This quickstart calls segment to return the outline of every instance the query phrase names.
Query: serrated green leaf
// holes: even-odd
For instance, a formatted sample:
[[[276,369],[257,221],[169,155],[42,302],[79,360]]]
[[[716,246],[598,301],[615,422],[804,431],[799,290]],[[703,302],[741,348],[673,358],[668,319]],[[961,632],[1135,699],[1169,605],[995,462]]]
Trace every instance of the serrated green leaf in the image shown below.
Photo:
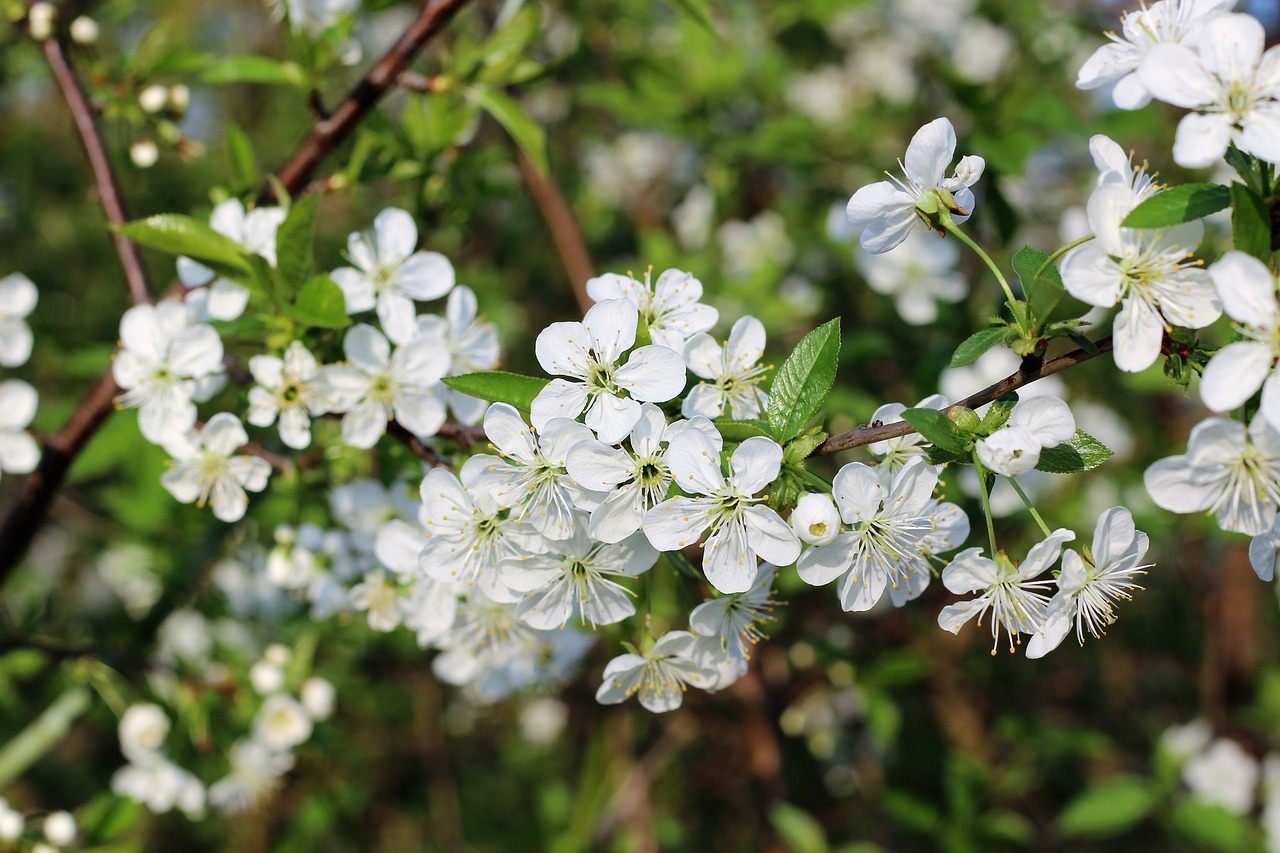
[[[1233,239],[1235,248],[1269,264],[1272,252],[1272,239],[1270,215],[1266,201],[1257,193],[1240,183],[1233,183],[1230,188],[1232,204],[1232,221]]]
[[[1231,194],[1226,186],[1209,183],[1197,183],[1171,187],[1147,199],[1130,212],[1121,224],[1125,227],[1138,228],[1163,228],[1199,219],[1230,206]]]
[[[312,267],[316,215],[320,196],[313,194],[297,199],[290,208],[288,214],[277,230],[276,242],[277,254],[277,267],[285,294],[291,294],[306,281]]]
[[[829,849],[826,838],[826,834],[821,825],[808,813],[786,802],[778,801],[771,808],[769,814],[770,823],[791,853],[826,853]]]
[[[1253,156],[1240,151],[1235,145],[1231,143],[1225,156],[1225,160],[1236,172],[1250,189],[1259,194],[1263,192],[1263,184],[1261,172],[1258,166],[1259,161]]]
[[[307,81],[305,72],[298,64],[291,62],[282,62],[265,57],[248,55],[227,57],[214,61],[202,74],[203,82],[216,85],[238,83],[255,83],[277,85],[289,85],[304,87]]]
[[[1068,836],[1108,837],[1127,831],[1148,815],[1156,804],[1156,798],[1148,783],[1139,779],[1126,777],[1113,779],[1090,787],[1070,802],[1057,819],[1058,830]]]
[[[807,334],[798,344],[779,369],[770,389],[767,417],[780,441],[789,441],[801,433],[820,409],[835,380],[841,343],[839,318],[835,318]]]
[[[1170,825],[1176,833],[1193,842],[1199,848],[1226,851],[1240,850],[1251,831],[1249,822],[1243,817],[1214,804],[1190,799],[1177,804],[1170,818]]]
[[[310,278],[301,288],[294,303],[286,307],[286,313],[295,320],[310,326],[322,328],[342,328],[350,325],[351,321],[345,309],[345,298],[342,290],[332,279],[324,274]]]
[[[961,343],[952,356],[950,363],[951,367],[959,367],[973,362],[990,349],[1003,342],[1009,331],[1009,326],[1000,325],[986,328],[975,333]]]
[[[925,408],[914,408],[903,411],[902,417],[928,441],[942,450],[954,454],[965,454],[968,450],[968,438],[947,415],[937,409]]]
[[[508,22],[489,36],[482,48],[483,58],[479,78],[483,82],[500,85],[509,82],[508,75],[522,59],[522,55],[541,27],[540,6],[536,3],[526,3]]]
[[[993,401],[989,406],[980,423],[981,430],[988,435],[1003,426],[1008,420],[1019,399],[1016,392],[1011,392]]]
[[[1051,323],[1082,316],[1090,310],[1090,305],[1069,295],[1066,291],[1058,269],[1049,260],[1050,256],[1028,245],[1019,250],[1013,258],[1013,267],[1022,284],[1033,326],[1039,328]]]
[[[1070,474],[1091,470],[1104,462],[1112,456],[1113,452],[1095,438],[1078,429],[1071,439],[1056,446],[1042,450],[1036,469],[1047,473]]]
[[[773,427],[768,421],[761,419],[750,419],[736,420],[728,418],[716,418],[712,422],[725,440],[732,442],[741,442],[748,438],[756,436],[763,436],[778,440]]]
[[[241,245],[214,230],[206,224],[187,216],[176,214],[160,214],[111,228],[137,243],[177,255],[183,255],[202,262],[214,262],[247,273],[249,268],[244,249]]]
[[[502,402],[507,403],[525,412],[529,411],[532,401],[550,380],[502,371],[473,373],[444,378],[442,381],[449,387],[464,394],[493,402]]]
[[[234,122],[228,121],[226,136],[227,157],[238,185],[246,187],[255,186],[261,182],[251,141],[241,128]]]
[[[784,449],[784,462],[797,465],[810,456],[827,438],[828,434],[820,429],[815,428],[799,436],[787,443]]]
[[[548,174],[548,168],[545,133],[543,128],[514,100],[501,92],[483,87],[474,87],[468,91],[475,102],[501,124],[524,153],[528,156],[542,175]]]

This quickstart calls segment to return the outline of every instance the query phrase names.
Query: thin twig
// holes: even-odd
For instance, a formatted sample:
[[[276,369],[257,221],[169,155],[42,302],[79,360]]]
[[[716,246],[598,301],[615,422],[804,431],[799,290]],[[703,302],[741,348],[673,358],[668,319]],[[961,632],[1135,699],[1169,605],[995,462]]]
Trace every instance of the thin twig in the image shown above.
[[[451,469],[449,462],[423,443],[404,426],[393,420],[388,423],[388,433],[406,445],[415,456],[433,467]]]
[[[354,87],[343,102],[327,117],[314,122],[310,133],[297,152],[277,173],[280,182],[291,194],[305,186],[320,161],[349,135],[364,115],[376,105],[397,80],[413,58],[438,31],[442,29],[467,0],[428,0],[415,20],[389,50]],[[274,190],[267,186],[259,195],[259,203],[269,203],[275,200]]]
[[[114,173],[96,125],[93,111],[86,98],[62,43],[53,37],[42,42],[43,49],[56,81],[69,108],[92,169],[98,194],[107,219],[113,225],[123,225],[129,221]],[[137,246],[121,233],[113,232],[112,238],[127,281],[132,301],[136,304],[153,301],[153,296]]]
[[[1035,359],[1026,359],[1019,370],[1002,380],[960,401],[943,411],[948,414],[963,408],[976,408],[1037,380],[1090,360],[1096,355],[1110,351],[1113,339],[1109,336],[1096,342],[1097,352],[1091,353],[1083,349],[1078,349],[1043,363]],[[906,421],[876,426],[868,425],[829,438],[815,450],[814,455],[826,455],[913,433],[915,429]]]
[[[580,311],[584,314],[594,303],[586,289],[586,282],[595,275],[592,263],[576,219],[557,186],[542,174],[522,149],[517,151],[517,161],[523,177],[550,232],[564,267]]]

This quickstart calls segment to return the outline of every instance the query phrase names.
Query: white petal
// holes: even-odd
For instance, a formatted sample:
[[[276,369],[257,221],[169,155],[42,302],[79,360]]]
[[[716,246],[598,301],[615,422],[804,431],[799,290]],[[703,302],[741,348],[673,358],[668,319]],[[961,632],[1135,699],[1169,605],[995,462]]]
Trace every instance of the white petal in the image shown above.
[[[696,543],[709,524],[710,519],[706,509],[705,502],[683,497],[675,497],[667,500],[645,513],[643,530],[650,543],[659,551],[674,551]]]
[[[964,594],[986,589],[997,581],[997,567],[993,561],[981,555],[982,548],[974,547],[961,552],[943,570],[942,579],[944,585],[951,593]]]
[[[8,473],[21,474],[28,474],[37,467],[41,456],[40,447],[33,437],[25,432],[0,432],[0,470]]]
[[[1241,341],[1226,345],[1213,356],[1204,369],[1200,386],[1201,397],[1206,406],[1214,412],[1223,412],[1239,407],[1257,392],[1271,372],[1274,357],[1269,344],[1253,341]]]
[[[908,146],[904,162],[907,176],[925,188],[935,187],[941,182],[954,155],[956,144],[956,137],[954,129],[950,121],[944,117],[933,120],[919,129],[914,135]]]
[[[419,252],[410,256],[397,270],[393,279],[394,286],[408,296],[419,301],[430,301],[441,297],[450,292],[456,281],[454,266],[445,256],[435,252]]]
[[[540,332],[535,342],[535,354],[541,367],[549,374],[582,378],[586,378],[591,363],[588,353],[590,342],[589,336],[583,324],[575,322],[560,322],[552,324]]]
[[[588,390],[584,383],[557,378],[553,380],[538,393],[531,405],[531,423],[540,430],[546,423],[555,418],[577,418],[588,404]]]
[[[1116,319],[1114,329],[1114,355],[1117,368],[1127,372],[1140,372],[1153,364],[1159,355],[1163,336],[1164,327],[1160,317],[1147,303],[1137,298],[1125,299],[1122,308]]]
[[[382,404],[372,400],[364,400],[345,414],[342,421],[342,436],[345,443],[355,448],[366,449],[373,447],[384,433],[390,415]]]
[[[1224,309],[1231,318],[1245,324],[1257,327],[1272,328],[1280,324],[1280,320],[1277,316],[1276,282],[1267,267],[1259,260],[1242,252],[1233,250],[1227,252],[1208,269],[1208,274],[1218,292]]]
[[[744,511],[749,543],[755,554],[776,566],[786,566],[796,561],[801,549],[801,544],[793,530],[774,510],[761,506],[751,506]]]
[[[600,362],[606,364],[615,364],[621,354],[634,345],[639,316],[635,305],[625,298],[600,301],[587,311],[582,323],[588,334],[591,348]]]
[[[513,406],[503,403],[495,403],[489,407],[484,420],[485,437],[504,455],[522,462],[529,463],[533,461],[537,453],[537,447],[531,430]]]
[[[418,233],[413,217],[407,211],[396,208],[386,208],[376,217],[374,223],[375,238],[379,259],[384,265],[395,266],[412,254],[417,244]]]
[[[236,319],[242,315],[249,301],[250,291],[241,285],[219,278],[210,286],[206,306],[206,311],[209,316],[214,319],[227,321]]]
[[[376,305],[376,312],[383,331],[387,338],[398,345],[402,345],[414,340],[418,332],[418,327],[415,321],[416,311],[414,304],[407,296],[388,288],[378,295]]]
[[[1218,162],[1226,152],[1232,136],[1232,125],[1230,117],[1222,113],[1206,114],[1191,113],[1183,117],[1176,130],[1173,156],[1176,163],[1186,168],[1207,168]]]
[[[719,449],[700,430],[686,429],[673,437],[669,444],[666,459],[676,483],[686,492],[708,495],[715,494],[725,488],[725,481],[719,467]]]
[[[723,416],[726,399],[724,392],[718,385],[699,383],[691,388],[682,403],[681,414],[687,418],[701,417],[713,419]]]
[[[1027,428],[1043,448],[1053,447],[1074,437],[1076,427],[1073,415],[1065,402],[1053,397],[1037,397],[1019,402],[1011,415],[1009,423],[1016,426],[1021,425]]]
[[[348,331],[344,339],[344,351],[348,359],[354,366],[367,373],[378,373],[385,369],[390,362],[391,346],[387,339],[375,328],[367,324],[357,324]]]
[[[750,545],[746,527],[742,522],[729,521],[713,531],[706,540],[702,567],[709,583],[718,591],[725,594],[745,592],[750,589],[756,578],[758,570],[758,561]]]
[[[638,348],[632,352],[626,364],[616,372],[615,379],[619,386],[628,390],[632,398],[639,401],[658,403],[669,401],[679,395],[685,388],[685,362],[680,354],[666,347],[653,345]]]
[[[373,309],[375,305],[376,296],[374,287],[367,275],[359,270],[349,267],[343,267],[331,271],[330,276],[343,292],[345,300],[345,309],[348,315],[352,315]]]
[[[629,434],[639,420],[640,414],[640,405],[636,400],[617,397],[606,393],[595,396],[586,414],[585,421],[586,425],[595,431],[600,440],[608,444],[618,444]]]
[[[209,419],[201,433],[201,441],[208,450],[221,456],[228,457],[237,449],[247,443],[248,437],[239,419],[230,413],[222,411]]]
[[[830,544],[812,547],[804,551],[798,558],[796,566],[798,576],[810,585],[821,586],[829,583],[845,573],[852,564],[853,554],[852,542],[855,537],[851,534],[843,534]]]
[[[730,466],[732,473],[730,481],[742,494],[755,495],[764,489],[778,477],[783,457],[783,450],[778,443],[764,436],[752,436],[741,443],[732,455]]]

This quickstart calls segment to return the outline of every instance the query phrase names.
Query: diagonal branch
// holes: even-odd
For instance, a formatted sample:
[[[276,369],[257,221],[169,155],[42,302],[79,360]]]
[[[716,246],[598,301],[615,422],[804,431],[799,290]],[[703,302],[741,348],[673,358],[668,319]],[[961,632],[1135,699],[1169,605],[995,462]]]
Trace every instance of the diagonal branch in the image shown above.
[[[564,267],[580,311],[584,314],[595,303],[588,294],[586,288],[587,281],[595,275],[592,263],[576,219],[559,189],[548,177],[543,175],[523,150],[518,150],[517,155],[519,168],[550,232]]]
[[[398,78],[414,57],[439,30],[443,28],[467,0],[427,0],[415,20],[383,57],[366,74],[332,113],[314,122],[311,132],[292,159],[278,171],[277,176],[284,187],[292,193],[304,187],[320,161],[349,135],[363,116],[377,104],[390,88],[396,85]],[[266,203],[274,200],[274,190],[266,187],[259,196],[259,202]]]
[[[1109,336],[1096,342],[1097,353],[1091,353],[1080,348],[1046,362],[1032,358],[1025,360],[1019,370],[1002,380],[956,403],[943,411],[948,414],[963,408],[976,408],[1037,380],[1090,360],[1096,355],[1110,351],[1113,339]],[[869,425],[829,438],[815,450],[813,455],[826,455],[913,433],[915,429],[905,421],[882,425]]]
[[[54,37],[42,42],[43,50],[58,85],[69,108],[92,169],[99,197],[109,223],[113,225],[122,225],[129,221],[114,173],[96,125],[93,111],[87,100],[66,54],[64,45]],[[153,301],[153,296],[137,246],[121,233],[113,232],[112,236],[129,289],[131,299],[136,304]]]

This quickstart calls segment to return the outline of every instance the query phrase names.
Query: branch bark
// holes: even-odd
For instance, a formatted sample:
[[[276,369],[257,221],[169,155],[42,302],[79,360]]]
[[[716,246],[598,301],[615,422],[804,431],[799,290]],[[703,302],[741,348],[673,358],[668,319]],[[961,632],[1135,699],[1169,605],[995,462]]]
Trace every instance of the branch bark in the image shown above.
[[[523,150],[518,150],[517,155],[518,166],[550,232],[564,267],[580,311],[583,315],[594,303],[585,289],[587,281],[595,275],[592,263],[578,224],[571,210],[556,185],[540,172]]]
[[[428,0],[415,20],[383,57],[366,74],[351,91],[346,98],[330,115],[315,122],[309,135],[292,158],[277,172],[281,184],[293,194],[306,185],[318,164],[351,133],[365,114],[373,108],[396,82],[410,62],[434,35],[442,29],[468,0]],[[268,186],[259,195],[259,203],[269,203],[275,200],[274,190]]]
[[[977,408],[1038,379],[1046,377],[1085,362],[1112,349],[1112,338],[1108,336],[1096,342],[1097,353],[1078,349],[1043,363],[1035,359],[1024,360],[1019,370],[1002,380],[954,404],[943,411],[948,414],[963,408]],[[829,438],[813,452],[815,456],[826,455],[913,433],[915,429],[905,421],[882,425],[867,425]]]

